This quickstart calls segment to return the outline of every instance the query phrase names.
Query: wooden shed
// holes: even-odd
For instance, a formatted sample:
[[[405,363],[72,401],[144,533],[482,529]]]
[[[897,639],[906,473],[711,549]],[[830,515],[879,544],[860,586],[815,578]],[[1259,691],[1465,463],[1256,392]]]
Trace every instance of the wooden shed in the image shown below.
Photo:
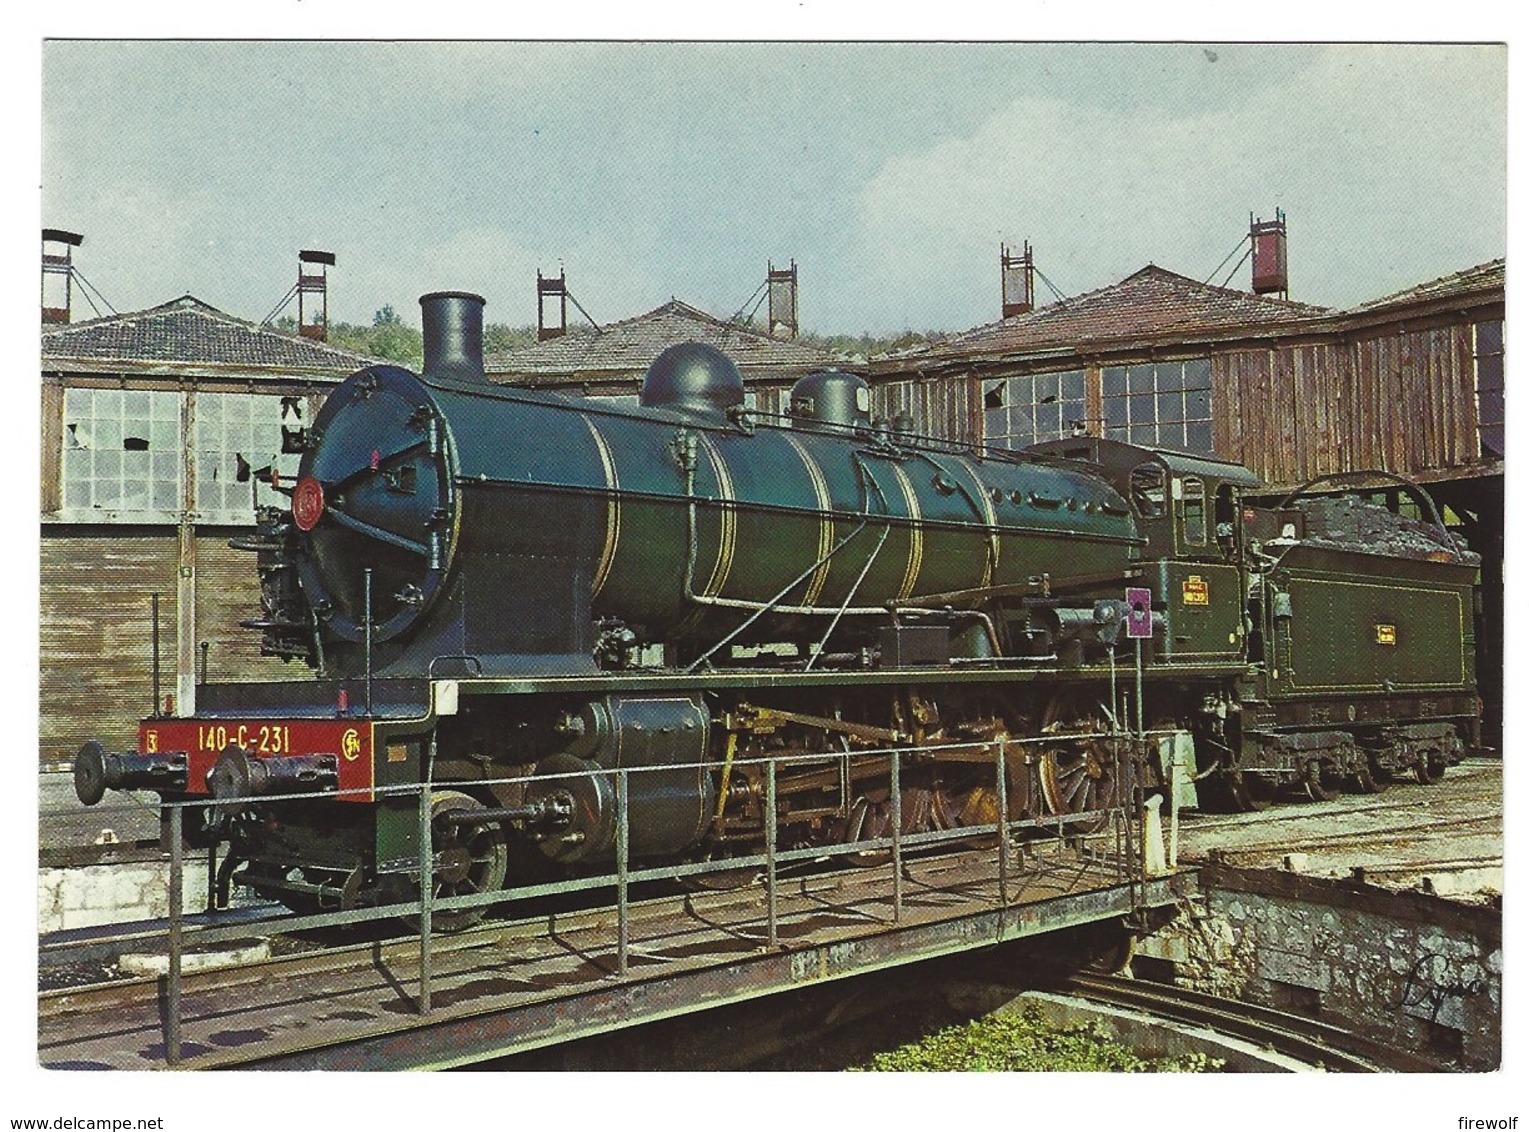
[[[1505,261],[1497,259],[1340,311],[1212,286],[1151,265],[1110,286],[983,326],[939,344],[873,360],[868,377],[884,398],[910,395],[926,408],[918,423],[927,431],[986,446],[1015,448],[1073,435],[1101,436],[1236,461],[1250,468],[1275,495],[1322,476],[1378,470],[1425,482],[1456,528],[1482,556],[1482,610],[1478,617],[1478,669],[1487,706],[1486,733],[1500,743],[1502,617]]]
[[[500,383],[555,390],[566,394],[635,400],[649,365],[666,348],[684,342],[701,342],[721,350],[739,366],[753,407],[764,413],[784,412],[785,394],[799,377],[833,363],[829,352],[772,336],[733,321],[718,318],[674,298],[649,312],[597,328],[581,328],[567,334],[485,357],[485,369],[490,379]]]
[[[152,309],[44,329],[41,337],[40,754],[44,766],[64,763],[90,737],[126,748],[135,741],[134,721],[152,708],[153,600],[158,595],[162,694],[190,710],[204,666],[216,678],[263,679],[292,675],[280,661],[259,655],[259,635],[237,625],[260,612],[252,555],[228,547],[229,538],[254,526],[254,505],[275,502],[271,489],[249,473],[271,465],[288,477],[296,472],[295,441],[334,382],[376,359],[244,322],[188,295]]]

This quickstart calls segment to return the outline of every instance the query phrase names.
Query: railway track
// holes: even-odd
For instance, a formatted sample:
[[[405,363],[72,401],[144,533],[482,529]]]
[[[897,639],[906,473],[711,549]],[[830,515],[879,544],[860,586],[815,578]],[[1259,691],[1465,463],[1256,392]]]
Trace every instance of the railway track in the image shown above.
[[[1346,845],[1360,845],[1383,838],[1395,841],[1423,841],[1431,835],[1447,831],[1461,832],[1478,828],[1488,831],[1500,825],[1500,820],[1495,814],[1477,817],[1454,817],[1432,822],[1419,822],[1403,827],[1328,832],[1308,837],[1288,837],[1259,841],[1239,842],[1228,851],[1240,854],[1300,850],[1315,847],[1325,848]]]
[[[1067,978],[1060,988],[1081,999],[1203,1028],[1261,1046],[1325,1071],[1361,1073],[1396,1072],[1440,1072],[1440,1067],[1408,1051],[1394,1048],[1327,1023],[1257,1005],[1170,986],[1119,977],[1079,974]]]

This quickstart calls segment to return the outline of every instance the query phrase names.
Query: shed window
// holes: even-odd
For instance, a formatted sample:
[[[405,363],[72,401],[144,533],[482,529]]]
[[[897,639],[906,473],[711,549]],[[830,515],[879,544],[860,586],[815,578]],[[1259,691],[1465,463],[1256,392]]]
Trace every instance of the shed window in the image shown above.
[[[1059,439],[1081,434],[1085,426],[1085,372],[1080,370],[1020,375],[985,384],[983,392],[985,441],[992,446],[1016,449],[1038,442]]]
[[[254,473],[270,466],[289,485],[296,477],[301,455],[284,451],[283,426],[290,430],[301,425],[302,402],[298,399],[260,394],[202,392],[197,394],[192,444],[196,454],[196,509],[207,522],[238,524],[254,523],[256,505],[285,505],[285,497],[275,493],[267,483],[257,481]]]
[[[180,507],[180,393],[170,391],[70,388],[65,393],[61,460],[62,510],[78,519],[104,512],[134,514],[148,521],[156,517],[171,521]]]
[[[1211,419],[1211,371],[1208,357],[1180,361],[1137,364],[1104,368],[1101,385],[1104,436],[1138,445],[1214,455]]]
[[[1476,392],[1481,456],[1502,457],[1505,453],[1504,354],[1503,322],[1499,321],[1476,323],[1473,330]]]

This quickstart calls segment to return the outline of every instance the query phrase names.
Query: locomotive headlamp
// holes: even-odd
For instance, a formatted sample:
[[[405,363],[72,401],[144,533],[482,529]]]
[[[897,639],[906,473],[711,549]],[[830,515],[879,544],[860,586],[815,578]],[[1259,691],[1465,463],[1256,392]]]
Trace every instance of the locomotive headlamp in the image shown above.
[[[316,526],[323,513],[325,504],[323,488],[320,482],[312,476],[306,476],[299,480],[294,489],[292,497],[292,510],[294,521],[299,529],[305,532],[310,531]]]

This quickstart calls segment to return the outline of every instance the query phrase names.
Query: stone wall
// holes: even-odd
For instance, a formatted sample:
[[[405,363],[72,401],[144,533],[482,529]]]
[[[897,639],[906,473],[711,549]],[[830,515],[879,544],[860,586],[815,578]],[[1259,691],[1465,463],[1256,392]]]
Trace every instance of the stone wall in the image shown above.
[[[157,861],[135,864],[107,864],[68,868],[42,868],[38,870],[38,932],[43,933],[163,917],[168,914],[168,861]],[[207,888],[207,863],[204,855],[188,856],[184,866],[183,906],[187,912],[203,910]]]
[[[1162,965],[1176,984],[1321,1019],[1456,1068],[1477,1071],[1497,1069],[1501,1055],[1501,913],[1495,904],[1461,902],[1418,891],[1392,892],[1352,880],[1306,877],[1299,874],[1212,866],[1201,873],[1201,893],[1183,909],[1184,914],[1138,947],[1145,975],[1153,963]]]

